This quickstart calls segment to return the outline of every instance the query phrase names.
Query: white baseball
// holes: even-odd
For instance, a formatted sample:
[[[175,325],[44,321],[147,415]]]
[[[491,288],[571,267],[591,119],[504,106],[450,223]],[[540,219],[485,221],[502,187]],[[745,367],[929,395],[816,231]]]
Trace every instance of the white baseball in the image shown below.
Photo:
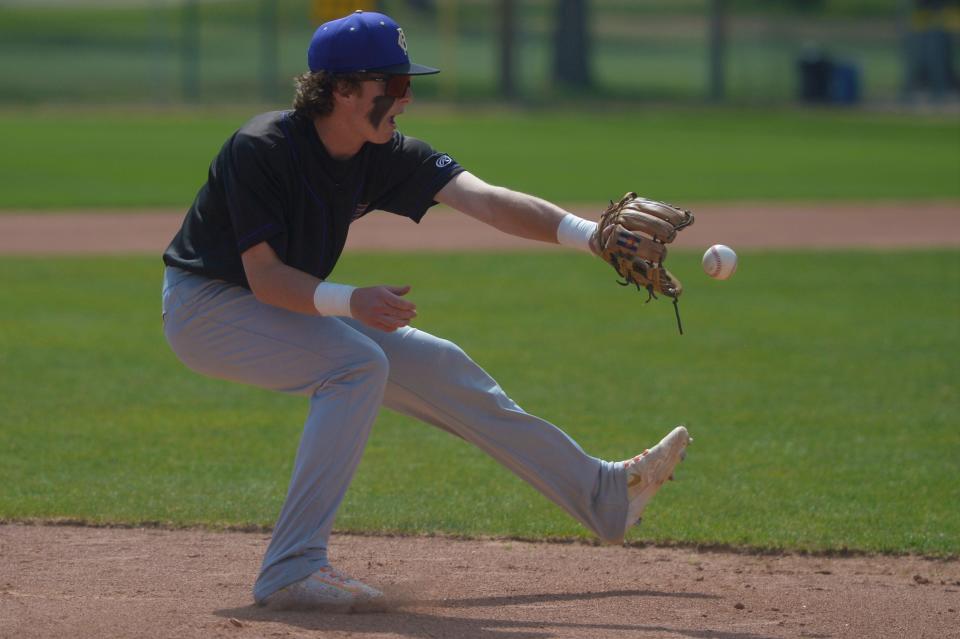
[[[735,272],[737,268],[738,260],[736,253],[729,247],[721,244],[717,244],[710,247],[705,253],[702,259],[702,264],[704,272],[709,276],[715,279],[724,280],[730,278]]]

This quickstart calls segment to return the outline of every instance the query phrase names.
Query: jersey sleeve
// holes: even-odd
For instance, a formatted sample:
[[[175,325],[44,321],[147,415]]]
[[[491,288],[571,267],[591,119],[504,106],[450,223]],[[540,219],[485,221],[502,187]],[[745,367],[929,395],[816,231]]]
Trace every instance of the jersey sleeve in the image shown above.
[[[455,176],[465,170],[449,155],[438,151],[423,141],[397,134],[382,169],[379,173],[380,182],[377,196],[371,200],[368,210],[379,209],[407,217],[419,222],[428,209],[436,203],[434,196]]]
[[[283,212],[285,208],[284,193],[277,163],[283,159],[276,146],[245,134],[241,131],[230,140],[225,159],[225,193],[235,242],[240,253],[264,241],[268,241],[280,258],[284,259],[287,225]]]

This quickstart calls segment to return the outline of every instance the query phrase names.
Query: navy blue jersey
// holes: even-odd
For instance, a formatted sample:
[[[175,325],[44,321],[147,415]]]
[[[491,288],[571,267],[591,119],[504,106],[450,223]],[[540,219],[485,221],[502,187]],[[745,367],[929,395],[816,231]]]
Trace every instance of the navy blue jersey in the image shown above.
[[[284,263],[325,280],[332,271],[345,245],[350,223],[374,209],[402,215],[418,222],[435,202],[434,195],[464,168],[451,158],[419,140],[396,133],[387,144],[365,144],[357,154],[346,161],[333,160],[318,137],[311,119],[292,110],[257,115],[227,140],[210,166],[207,182],[198,193],[180,229],[162,256],[165,264],[248,287],[240,255],[249,248],[266,240]]]

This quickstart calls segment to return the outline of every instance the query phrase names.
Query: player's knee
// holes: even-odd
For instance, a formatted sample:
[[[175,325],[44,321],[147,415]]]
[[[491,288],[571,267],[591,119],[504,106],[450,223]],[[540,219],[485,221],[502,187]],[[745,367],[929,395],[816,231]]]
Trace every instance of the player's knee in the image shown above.
[[[311,389],[311,393],[315,393],[323,389],[333,386],[363,386],[371,392],[381,391],[386,384],[389,373],[389,363],[387,357],[381,348],[373,341],[357,343],[353,348],[349,360],[343,362],[335,369],[324,369],[317,372],[316,380]]]
[[[447,385],[466,387],[475,390],[485,390],[488,394],[486,399],[492,399],[509,408],[514,408],[512,401],[508,400],[496,382],[461,348],[450,340],[437,340],[430,360],[434,369],[444,371],[444,380]]]
[[[475,365],[472,360],[463,349],[453,342],[445,339],[437,339],[434,354],[438,365],[442,368],[466,364]]]
[[[354,369],[357,374],[361,375],[371,383],[384,385],[389,375],[389,371],[390,367],[388,358],[384,352],[378,345],[371,343],[368,347],[363,350],[359,357]]]

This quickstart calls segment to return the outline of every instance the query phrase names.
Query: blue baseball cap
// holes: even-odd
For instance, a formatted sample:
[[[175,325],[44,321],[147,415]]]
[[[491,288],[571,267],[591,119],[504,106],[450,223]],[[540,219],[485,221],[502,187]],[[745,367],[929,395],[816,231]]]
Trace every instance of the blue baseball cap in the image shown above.
[[[404,33],[396,22],[384,14],[358,10],[352,14],[323,24],[315,31],[308,49],[308,65],[312,72],[324,71],[332,73],[375,72],[395,74],[422,75],[440,73],[438,69],[410,62]]]

